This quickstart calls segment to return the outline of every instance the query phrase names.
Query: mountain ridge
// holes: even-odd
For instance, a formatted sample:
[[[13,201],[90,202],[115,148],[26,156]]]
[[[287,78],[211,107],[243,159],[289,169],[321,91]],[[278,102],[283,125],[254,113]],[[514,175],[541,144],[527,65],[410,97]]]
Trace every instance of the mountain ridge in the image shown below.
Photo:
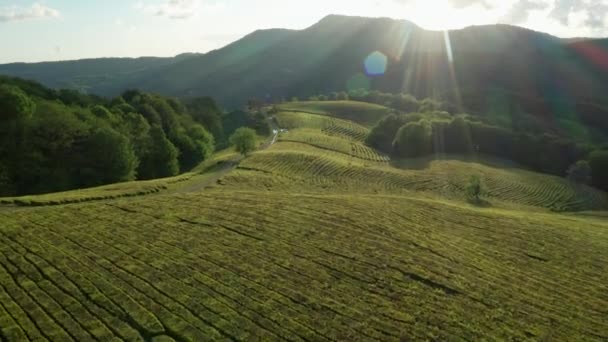
[[[388,92],[408,92],[420,97],[434,96],[449,93],[456,88],[490,89],[524,94],[529,97],[543,97],[549,88],[557,88],[572,96],[571,102],[602,102],[608,72],[598,67],[577,48],[582,45],[604,50],[603,39],[584,39],[570,40],[512,25],[480,25],[445,31],[426,30],[407,20],[330,15],[304,30],[271,29],[257,30],[222,48],[203,53],[187,53],[172,57],[147,57],[131,59],[96,59],[28,64],[16,63],[0,65],[0,74],[33,79],[53,88],[72,88],[104,96],[115,96],[127,89],[136,88],[179,97],[213,96],[227,107],[243,105],[250,96],[274,101],[295,96],[304,97],[319,93],[346,90],[354,77],[365,77],[370,89]],[[381,51],[389,59],[384,75],[365,75],[363,60],[374,51]],[[458,79],[451,79],[446,42],[449,38],[454,71]],[[81,65],[96,64],[89,71]]]

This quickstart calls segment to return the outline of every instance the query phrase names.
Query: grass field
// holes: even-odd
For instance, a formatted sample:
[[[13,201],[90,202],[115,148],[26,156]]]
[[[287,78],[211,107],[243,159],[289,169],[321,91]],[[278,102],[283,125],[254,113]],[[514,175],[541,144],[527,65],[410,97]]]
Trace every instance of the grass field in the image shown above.
[[[608,228],[606,195],[590,188],[573,185],[562,179],[530,172],[495,160],[448,157],[391,162],[372,150],[357,151],[366,127],[333,117],[288,112],[278,114],[276,119],[290,129],[272,146],[241,161],[238,167],[203,190],[185,181],[159,194],[44,207],[5,207],[0,210],[0,341],[38,340],[228,341],[333,341],[483,340],[608,341]],[[462,190],[470,174],[479,174],[487,187],[489,207],[477,207],[464,202]],[[215,180],[217,169],[199,175]]]

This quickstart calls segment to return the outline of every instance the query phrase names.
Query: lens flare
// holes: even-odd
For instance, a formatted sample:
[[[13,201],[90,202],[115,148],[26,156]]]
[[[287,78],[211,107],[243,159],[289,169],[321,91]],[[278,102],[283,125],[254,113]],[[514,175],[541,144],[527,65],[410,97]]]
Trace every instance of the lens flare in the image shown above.
[[[386,71],[388,63],[388,58],[382,53],[378,51],[374,51],[365,59],[364,64],[367,75],[372,76],[376,76],[383,75]]]

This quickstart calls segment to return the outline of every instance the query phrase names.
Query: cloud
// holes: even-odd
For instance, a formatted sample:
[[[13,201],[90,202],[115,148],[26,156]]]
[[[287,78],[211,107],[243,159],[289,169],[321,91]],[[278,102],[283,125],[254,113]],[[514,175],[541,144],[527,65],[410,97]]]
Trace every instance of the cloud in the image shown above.
[[[533,11],[547,9],[549,6],[549,4],[545,2],[532,0],[520,0],[514,4],[508,12],[504,16],[501,21],[512,24],[521,24],[527,22],[530,12]]]
[[[457,9],[461,9],[474,6],[479,5],[487,9],[495,7],[487,0],[448,0],[448,2],[452,7]],[[392,0],[398,3],[404,5],[410,4],[416,2],[416,0]]]
[[[140,3],[135,7],[147,13],[157,16],[167,17],[173,19],[186,19],[193,16],[201,6],[201,0],[169,0],[164,2],[155,4],[147,5]]]
[[[550,17],[558,21],[563,25],[568,26],[570,23],[570,15],[577,13],[585,13],[587,17],[584,24],[592,28],[603,28],[605,20],[608,13],[608,4],[606,1],[598,0],[590,0],[586,1],[580,0],[555,0],[554,7],[550,13]]]
[[[32,19],[49,18],[57,17],[61,14],[58,10],[42,5],[38,3],[35,3],[29,7],[19,7],[15,6],[0,8],[0,22],[5,22],[20,21]]]
[[[487,0],[449,0],[448,2],[450,3],[452,7],[459,9],[469,7],[476,5],[480,5],[485,8],[489,9],[493,7]]]

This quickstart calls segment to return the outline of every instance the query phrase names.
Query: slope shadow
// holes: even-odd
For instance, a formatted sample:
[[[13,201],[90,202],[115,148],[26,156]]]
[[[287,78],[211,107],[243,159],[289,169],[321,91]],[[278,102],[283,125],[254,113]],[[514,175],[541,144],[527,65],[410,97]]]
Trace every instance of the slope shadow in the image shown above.
[[[498,158],[492,156],[480,154],[463,155],[455,154],[435,154],[428,156],[415,158],[391,159],[390,165],[396,168],[408,170],[423,170],[428,168],[433,161],[456,161],[476,163],[491,167],[505,169],[512,169],[514,168],[527,170],[527,168],[512,161]]]

